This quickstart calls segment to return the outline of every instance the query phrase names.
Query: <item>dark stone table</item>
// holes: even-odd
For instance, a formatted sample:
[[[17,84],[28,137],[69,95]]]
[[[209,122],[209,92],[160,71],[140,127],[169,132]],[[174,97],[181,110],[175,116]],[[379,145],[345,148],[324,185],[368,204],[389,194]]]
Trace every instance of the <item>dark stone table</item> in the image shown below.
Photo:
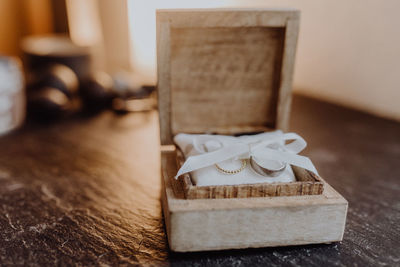
[[[156,112],[118,116],[108,112],[92,118],[74,118],[48,126],[31,124],[18,131],[0,138],[0,264],[45,266],[62,265],[168,265],[213,266],[217,265],[238,266],[274,265],[295,266],[400,266],[400,124],[308,98],[296,96],[292,107],[291,129],[302,135],[310,144],[304,154],[311,157],[322,176],[349,201],[348,218],[343,242],[326,245],[318,245],[179,254],[169,252],[167,244],[160,203],[161,183],[159,173],[159,138]]]

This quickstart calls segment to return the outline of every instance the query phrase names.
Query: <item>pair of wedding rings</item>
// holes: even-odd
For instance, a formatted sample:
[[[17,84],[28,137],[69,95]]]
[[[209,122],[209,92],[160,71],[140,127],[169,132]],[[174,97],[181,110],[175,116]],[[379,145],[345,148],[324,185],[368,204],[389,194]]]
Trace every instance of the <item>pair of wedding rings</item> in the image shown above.
[[[263,167],[258,163],[256,158],[252,157],[250,157],[250,165],[253,170],[260,175],[270,177],[275,177],[277,176],[284,171],[286,167],[286,163],[277,161],[271,161],[272,165],[267,167],[269,168]],[[242,158],[240,168],[234,169],[226,169],[217,164],[215,164],[215,168],[222,173],[230,175],[239,173],[245,169],[247,165],[247,160],[243,159]]]
[[[286,169],[286,164],[285,162],[275,161],[269,161],[268,163],[268,167],[265,167],[266,163],[261,163],[258,159],[254,157],[250,157],[250,160],[249,158],[251,168],[258,174],[263,176],[272,177],[276,177]],[[226,169],[222,167],[218,164],[215,164],[216,169],[223,174],[232,175],[239,173],[245,169],[247,165],[247,160],[242,158],[241,162],[241,166],[239,168],[235,169]],[[203,144],[203,148],[205,152],[209,152],[209,149],[204,145]],[[271,147],[279,148],[280,147],[274,146]]]

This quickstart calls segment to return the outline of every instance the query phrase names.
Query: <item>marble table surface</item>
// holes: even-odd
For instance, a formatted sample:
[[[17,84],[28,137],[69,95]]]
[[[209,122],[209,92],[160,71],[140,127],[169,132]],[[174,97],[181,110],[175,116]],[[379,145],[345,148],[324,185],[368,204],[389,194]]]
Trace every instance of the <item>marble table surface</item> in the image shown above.
[[[193,253],[172,253],[168,250],[160,202],[161,189],[158,121],[157,112],[129,114],[122,116],[107,112],[94,117],[78,117],[48,125],[30,124],[19,130],[0,138],[0,266],[28,265],[33,266],[76,265],[80,266],[95,265],[109,266],[120,265],[232,266],[400,266],[400,123],[380,118],[301,96],[294,96],[290,129],[299,133],[310,143],[304,154],[311,157],[322,176],[349,201],[348,217],[343,242],[330,244]]]

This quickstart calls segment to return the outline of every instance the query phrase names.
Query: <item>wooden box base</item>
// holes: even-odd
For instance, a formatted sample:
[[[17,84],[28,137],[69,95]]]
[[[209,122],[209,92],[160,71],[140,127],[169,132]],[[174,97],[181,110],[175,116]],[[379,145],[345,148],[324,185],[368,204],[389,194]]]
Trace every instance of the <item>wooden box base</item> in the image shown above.
[[[319,195],[241,198],[213,199],[186,199],[182,184],[173,179],[177,171],[176,156],[176,151],[163,151],[161,156],[162,164],[163,195],[162,202],[170,249],[177,252],[232,249],[256,247],[282,246],[334,242],[342,240],[344,230],[348,204],[346,200],[324,181],[324,192]]]

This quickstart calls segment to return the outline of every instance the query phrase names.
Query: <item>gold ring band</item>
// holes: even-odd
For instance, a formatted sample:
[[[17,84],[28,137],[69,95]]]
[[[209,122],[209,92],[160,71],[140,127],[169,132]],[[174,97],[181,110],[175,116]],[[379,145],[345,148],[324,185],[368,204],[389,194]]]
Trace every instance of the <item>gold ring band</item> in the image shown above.
[[[243,159],[242,160],[241,159],[242,163],[242,164],[240,168],[238,169],[232,170],[228,170],[224,169],[217,164],[215,164],[216,167],[218,171],[219,171],[225,174],[236,174],[240,172],[246,167],[247,163],[247,161]]]

